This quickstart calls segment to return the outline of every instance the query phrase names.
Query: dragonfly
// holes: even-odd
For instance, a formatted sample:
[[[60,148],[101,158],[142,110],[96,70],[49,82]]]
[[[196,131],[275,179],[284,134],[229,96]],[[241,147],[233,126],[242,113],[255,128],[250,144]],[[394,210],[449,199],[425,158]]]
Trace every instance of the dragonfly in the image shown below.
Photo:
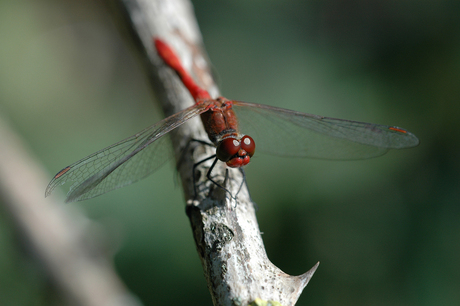
[[[400,127],[360,122],[319,116],[267,105],[231,100],[221,97],[213,99],[208,91],[199,86],[183,66],[173,49],[164,41],[154,37],[153,42],[159,56],[178,76],[195,101],[194,105],[160,121],[134,135],[90,155],[66,167],[57,173],[46,188],[45,196],[49,196],[55,188],[69,181],[73,182],[67,195],[66,202],[80,201],[95,197],[117,188],[125,186],[145,177],[154,172],[169,159],[172,155],[166,135],[192,118],[200,116],[210,141],[215,146],[216,154],[205,160],[214,159],[213,165],[208,171],[208,178],[217,161],[224,162],[228,168],[241,168],[249,163],[255,152],[257,142],[257,150],[269,154],[288,157],[303,157],[334,160],[354,160],[371,158],[383,155],[392,149],[403,149],[417,146],[420,142],[415,135]]]

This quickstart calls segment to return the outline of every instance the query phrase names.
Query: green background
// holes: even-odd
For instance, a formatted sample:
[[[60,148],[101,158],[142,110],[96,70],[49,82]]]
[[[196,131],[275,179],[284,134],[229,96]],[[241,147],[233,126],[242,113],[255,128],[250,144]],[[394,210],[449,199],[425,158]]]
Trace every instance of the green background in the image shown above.
[[[421,145],[414,149],[391,152],[377,159],[344,162],[295,159],[258,155],[246,169],[252,199],[259,205],[258,218],[269,258],[286,273],[298,275],[309,269],[319,260],[321,264],[297,305],[457,305],[460,301],[460,123],[460,2],[444,0],[420,1],[282,1],[201,1],[193,1],[206,47],[224,96],[231,99],[267,104],[325,116],[400,126],[420,137]],[[139,63],[115,27],[109,13],[95,1],[3,1],[0,6],[0,113],[24,139],[30,150],[44,165],[50,177],[65,166],[93,152],[135,133],[159,120],[161,116]],[[195,249],[181,190],[174,181],[173,165],[169,165],[143,181],[94,199],[71,204],[100,225],[120,276],[128,287],[146,305],[210,305],[211,301]],[[0,305],[60,305],[59,295],[16,231],[6,211],[0,207]]]

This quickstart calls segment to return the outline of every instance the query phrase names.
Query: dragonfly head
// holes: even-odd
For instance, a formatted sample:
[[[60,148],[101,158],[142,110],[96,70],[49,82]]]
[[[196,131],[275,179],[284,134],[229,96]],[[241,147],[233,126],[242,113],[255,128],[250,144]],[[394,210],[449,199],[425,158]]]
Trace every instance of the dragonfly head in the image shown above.
[[[255,143],[253,139],[249,136],[246,135],[239,139],[233,136],[228,137],[223,139],[218,143],[216,151],[216,155],[218,159],[226,163],[228,167],[234,168],[238,168],[244,166],[248,164],[255,151]]]

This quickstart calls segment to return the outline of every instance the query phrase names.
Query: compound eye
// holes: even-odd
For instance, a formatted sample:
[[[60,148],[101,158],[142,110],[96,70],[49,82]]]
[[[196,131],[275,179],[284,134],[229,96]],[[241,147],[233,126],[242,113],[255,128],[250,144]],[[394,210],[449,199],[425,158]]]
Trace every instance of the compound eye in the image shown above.
[[[233,156],[237,154],[240,148],[240,143],[237,139],[233,138],[226,138],[221,141],[218,145],[216,151],[216,155],[218,159],[224,162],[226,162],[232,158]]]
[[[241,139],[241,148],[247,152],[250,157],[252,157],[255,151],[255,143],[253,139],[250,136],[246,135]]]

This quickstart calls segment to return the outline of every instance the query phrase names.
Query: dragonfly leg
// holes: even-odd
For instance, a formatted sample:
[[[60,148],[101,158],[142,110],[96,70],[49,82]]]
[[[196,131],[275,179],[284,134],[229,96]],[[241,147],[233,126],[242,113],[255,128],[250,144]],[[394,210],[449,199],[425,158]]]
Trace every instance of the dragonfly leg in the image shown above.
[[[243,168],[239,168],[240,172],[242,173],[243,179],[240,186],[238,191],[236,195],[237,198],[238,194],[241,190],[243,186],[246,181],[246,176],[245,172]],[[250,194],[249,189],[247,189],[248,193],[249,199],[253,204],[255,211],[258,211],[258,206],[252,199]]]
[[[212,143],[205,141],[193,138],[191,138],[187,143],[183,150],[182,151],[181,155],[177,163],[176,164],[176,169],[178,172],[179,168],[183,162],[189,148],[191,143],[194,142],[196,142],[205,145],[215,147]]]
[[[192,174],[194,190],[194,198],[196,199],[198,195],[196,183],[195,173],[197,166],[211,159],[215,158],[215,159],[210,169],[212,169],[215,165],[217,161],[216,155],[214,154],[194,164],[192,170]],[[209,179],[209,170],[207,176]]]
[[[192,142],[196,142],[205,145],[215,147],[212,143],[201,140],[195,139],[196,138],[191,138],[187,143],[185,147],[183,148],[180,156],[179,159],[176,164],[176,170],[174,180],[174,181],[177,186],[179,169],[183,162],[185,157]],[[195,191],[195,197],[196,199],[196,194],[195,179],[194,174],[193,176],[193,180]],[[198,162],[194,167],[198,165],[202,162],[203,162],[209,159],[205,159],[205,160]],[[193,175],[195,172],[193,169]]]
[[[214,154],[194,164],[193,169],[192,168],[193,173],[192,173],[195,196],[196,199],[198,194],[197,189],[197,187],[195,175],[195,171],[198,165],[199,165],[209,160],[214,158],[214,160],[206,175],[207,179],[211,181],[212,183],[230,194],[231,197],[234,198],[229,190],[221,185],[211,178],[211,173],[215,166],[218,160],[215,154]],[[227,175],[226,174],[226,178],[224,181],[225,183],[227,179]],[[228,174],[228,170],[227,168],[227,172]]]
[[[220,184],[215,181],[211,178],[211,173],[216,164],[218,160],[218,158],[213,155],[215,158],[212,165],[211,166],[208,171],[206,177],[214,184],[225,191],[226,192],[228,192],[231,197],[236,200],[235,196],[234,198],[233,196],[229,190]],[[226,175],[224,180],[224,184],[226,184],[228,177],[228,169],[226,169]],[[207,157],[206,161],[208,159]]]
[[[229,177],[229,172],[227,167],[225,170],[225,175],[224,180],[222,184],[223,186],[227,186],[228,179]],[[222,188],[222,187],[218,185],[218,187]],[[227,192],[227,191],[225,188],[224,190]],[[215,184],[214,181],[213,183]],[[231,197],[231,194],[230,195]]]

